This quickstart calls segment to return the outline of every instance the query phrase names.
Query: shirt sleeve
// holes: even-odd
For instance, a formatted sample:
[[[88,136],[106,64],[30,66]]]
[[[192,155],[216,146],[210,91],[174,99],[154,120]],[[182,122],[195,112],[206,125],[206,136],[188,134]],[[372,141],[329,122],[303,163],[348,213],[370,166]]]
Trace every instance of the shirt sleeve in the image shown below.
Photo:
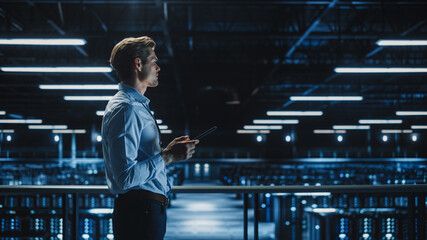
[[[142,185],[156,177],[157,174],[160,173],[165,166],[164,160],[159,153],[152,156],[146,159],[137,159],[141,136],[144,126],[143,118],[139,117],[135,108],[130,104],[124,104],[116,109],[118,110],[112,112],[111,119],[108,125],[108,140],[107,147],[109,152],[111,168],[113,171],[113,179],[123,191],[138,185]]]

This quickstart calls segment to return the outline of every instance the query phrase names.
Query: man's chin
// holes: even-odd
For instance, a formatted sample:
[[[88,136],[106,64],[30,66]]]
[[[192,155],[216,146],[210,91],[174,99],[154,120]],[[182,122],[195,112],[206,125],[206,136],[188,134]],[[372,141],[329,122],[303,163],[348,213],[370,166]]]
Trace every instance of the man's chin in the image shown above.
[[[154,81],[150,83],[149,87],[157,87],[159,83],[157,79],[155,80]]]

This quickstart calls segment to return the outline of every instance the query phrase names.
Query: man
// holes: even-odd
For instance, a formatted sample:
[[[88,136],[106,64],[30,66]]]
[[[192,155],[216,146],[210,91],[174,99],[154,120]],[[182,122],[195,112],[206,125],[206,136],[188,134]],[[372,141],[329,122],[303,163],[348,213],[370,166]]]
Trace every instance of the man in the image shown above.
[[[166,165],[175,162],[191,158],[195,151],[195,146],[199,140],[191,141],[186,135],[175,139],[162,151],[160,143],[160,132],[156,122],[149,108],[149,99],[143,96],[148,87],[156,87],[158,83],[158,73],[161,69],[157,64],[157,57],[155,53],[155,43],[150,37],[144,37],[124,39],[113,48],[110,60],[111,65],[117,72],[120,80],[118,93],[109,101],[106,107],[102,125],[103,150],[107,183],[110,191],[117,196],[115,200],[113,216],[113,229],[116,240],[149,239],[163,239],[166,231],[166,213],[165,208],[168,203],[167,197],[171,189],[166,173]]]

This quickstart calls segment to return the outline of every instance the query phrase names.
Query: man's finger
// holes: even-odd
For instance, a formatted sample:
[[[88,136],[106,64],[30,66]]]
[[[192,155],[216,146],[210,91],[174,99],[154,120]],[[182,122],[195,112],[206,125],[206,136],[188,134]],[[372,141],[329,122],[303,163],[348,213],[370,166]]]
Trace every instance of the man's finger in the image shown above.
[[[195,145],[199,143],[199,140],[186,140],[185,142],[189,144],[194,144]]]
[[[180,136],[182,137],[175,138],[174,141],[178,142],[179,141],[184,141],[190,138],[187,136]]]

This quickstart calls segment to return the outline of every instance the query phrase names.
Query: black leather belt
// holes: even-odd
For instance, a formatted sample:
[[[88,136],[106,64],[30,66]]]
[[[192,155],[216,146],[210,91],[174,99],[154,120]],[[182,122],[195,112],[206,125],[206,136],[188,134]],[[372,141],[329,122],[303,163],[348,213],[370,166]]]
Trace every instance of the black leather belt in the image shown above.
[[[145,190],[139,189],[135,189],[137,190],[131,190],[123,194],[119,194],[118,193],[119,197],[138,199],[150,199],[155,200],[163,204],[164,205],[168,205],[169,203],[169,199],[164,196],[165,195],[155,193]]]

